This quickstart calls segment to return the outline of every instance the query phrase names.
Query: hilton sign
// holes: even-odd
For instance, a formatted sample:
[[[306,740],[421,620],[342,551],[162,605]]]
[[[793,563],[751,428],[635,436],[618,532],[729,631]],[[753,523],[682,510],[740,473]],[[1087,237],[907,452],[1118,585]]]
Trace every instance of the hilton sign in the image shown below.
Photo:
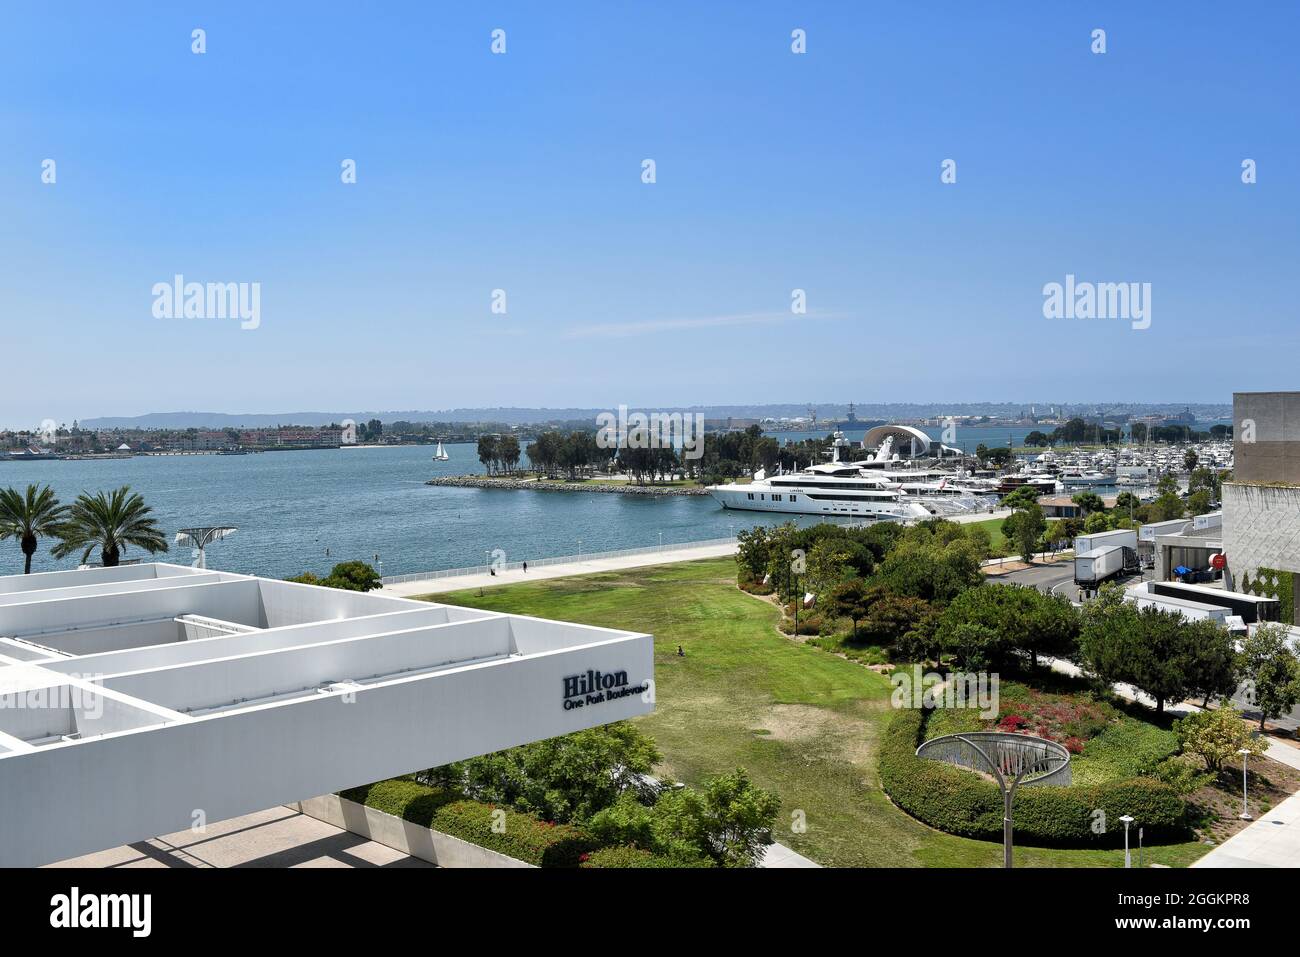
[[[584,674],[567,676],[563,679],[564,685],[563,707],[566,711],[590,705],[602,703],[636,694],[644,694],[648,689],[648,683],[630,686],[626,670],[607,673],[596,670],[587,670]]]

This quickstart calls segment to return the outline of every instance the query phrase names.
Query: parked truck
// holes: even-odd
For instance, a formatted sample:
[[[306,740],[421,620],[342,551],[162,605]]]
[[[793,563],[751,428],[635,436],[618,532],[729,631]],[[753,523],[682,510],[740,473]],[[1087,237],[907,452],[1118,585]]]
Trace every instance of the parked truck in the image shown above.
[[[1074,562],[1074,581],[1079,587],[1091,590],[1126,571],[1136,569],[1138,565],[1136,549],[1122,545],[1111,545],[1095,548],[1081,553],[1076,551]]]

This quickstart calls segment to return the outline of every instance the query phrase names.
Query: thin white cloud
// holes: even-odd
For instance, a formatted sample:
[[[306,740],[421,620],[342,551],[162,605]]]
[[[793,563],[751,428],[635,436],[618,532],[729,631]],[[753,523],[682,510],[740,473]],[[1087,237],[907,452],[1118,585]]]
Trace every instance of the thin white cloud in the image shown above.
[[[623,338],[686,330],[764,324],[773,324],[811,318],[811,315],[798,315],[788,312],[773,312],[691,318],[649,320],[615,323],[603,323],[574,327],[565,332],[565,338]]]

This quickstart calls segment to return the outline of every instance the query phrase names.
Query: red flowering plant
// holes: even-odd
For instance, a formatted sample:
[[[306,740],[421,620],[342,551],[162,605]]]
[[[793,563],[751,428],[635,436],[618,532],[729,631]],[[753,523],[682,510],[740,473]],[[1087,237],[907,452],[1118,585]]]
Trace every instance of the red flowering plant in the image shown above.
[[[1113,717],[1109,706],[1081,697],[1065,697],[1047,694],[1033,689],[1026,689],[1027,695],[1016,694],[1014,703],[1007,703],[997,723],[997,729],[1002,731],[1030,734],[1064,744],[1072,753],[1080,753],[1087,741],[1103,730]]]

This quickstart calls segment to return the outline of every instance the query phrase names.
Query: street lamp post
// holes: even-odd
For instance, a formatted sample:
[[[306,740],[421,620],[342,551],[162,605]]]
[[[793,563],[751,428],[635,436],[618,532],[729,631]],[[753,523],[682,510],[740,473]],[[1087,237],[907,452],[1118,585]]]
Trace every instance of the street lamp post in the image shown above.
[[[1131,854],[1129,844],[1129,826],[1135,819],[1128,814],[1121,816],[1120,820],[1124,824],[1125,844],[1125,868],[1131,868]]]
[[[578,554],[577,556],[579,564],[581,562],[582,552],[582,542],[581,538],[578,538],[577,541]]]
[[[1242,748],[1236,752],[1242,756],[1243,776],[1243,809],[1239,817],[1242,820],[1253,820],[1252,815],[1249,813],[1247,801],[1247,760],[1251,752],[1247,748]]]

